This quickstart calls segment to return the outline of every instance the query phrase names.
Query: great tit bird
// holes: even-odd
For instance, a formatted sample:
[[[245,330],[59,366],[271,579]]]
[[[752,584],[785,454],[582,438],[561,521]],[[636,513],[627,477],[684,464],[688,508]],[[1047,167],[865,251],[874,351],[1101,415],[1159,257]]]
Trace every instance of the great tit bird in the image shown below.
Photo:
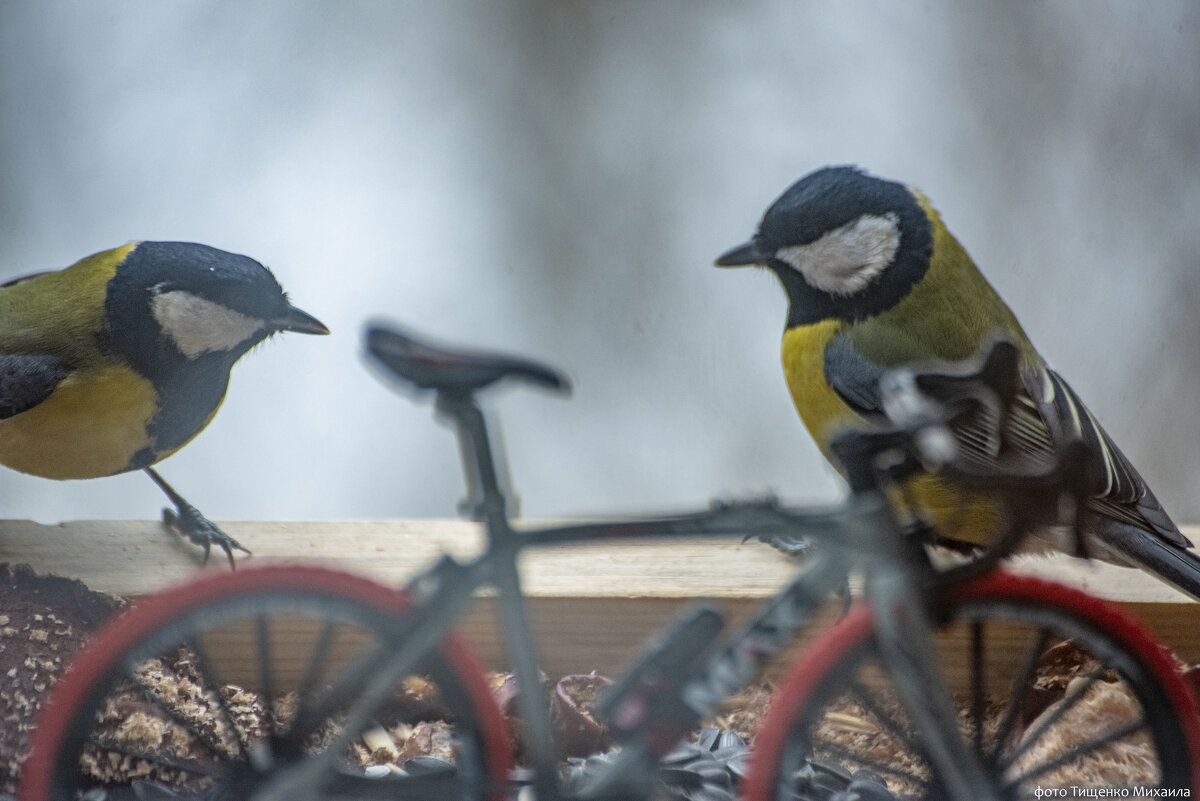
[[[1014,316],[920,190],[846,166],[820,168],[793,184],[766,210],[755,237],[718,257],[717,266],[763,265],[779,278],[789,302],[781,353],[786,382],[801,419],[828,459],[832,438],[842,429],[867,426],[882,413],[878,381],[885,369],[969,360],[992,340],[1007,339],[1019,352],[1019,387],[1005,419],[1004,441],[1029,455],[1030,463],[1049,463],[1057,449],[1068,441],[1082,442],[1094,495],[1084,501],[1085,550],[1110,562],[1139,566],[1200,599],[1200,560],[1142,478],[1059,374],[1047,367]],[[910,489],[920,514],[934,524],[939,534],[969,545],[987,544],[998,532],[1005,512],[995,496],[965,489],[939,476],[923,476]],[[964,457],[986,463],[995,458],[991,444],[959,435],[957,444]]]
[[[145,241],[97,253],[59,271],[41,273],[0,285],[0,463],[22,472],[53,479],[86,479],[143,469],[167,495],[176,510],[164,510],[164,522],[203,548],[205,560],[214,544],[233,562],[233,548],[249,552],[190,505],[151,466],[179,450],[209,424],[224,398],[232,366],[244,353],[278,331],[327,335],[328,330],[319,320],[291,305],[271,271],[253,259],[200,244]]]

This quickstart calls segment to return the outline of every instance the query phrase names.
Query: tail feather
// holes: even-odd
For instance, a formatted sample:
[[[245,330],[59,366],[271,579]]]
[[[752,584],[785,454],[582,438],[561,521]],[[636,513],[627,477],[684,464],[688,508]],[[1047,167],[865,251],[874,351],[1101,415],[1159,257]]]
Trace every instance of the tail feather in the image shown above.
[[[1143,569],[1195,599],[1200,600],[1200,555],[1189,549],[1168,541],[1155,534],[1109,518],[1091,515],[1090,534],[1102,543],[1105,550],[1111,552],[1122,561]]]

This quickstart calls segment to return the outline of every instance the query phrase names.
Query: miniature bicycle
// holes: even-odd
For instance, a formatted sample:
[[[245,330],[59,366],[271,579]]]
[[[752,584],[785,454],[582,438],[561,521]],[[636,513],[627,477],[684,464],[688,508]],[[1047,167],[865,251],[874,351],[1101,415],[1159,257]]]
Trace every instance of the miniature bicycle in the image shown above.
[[[770,499],[722,505],[682,516],[549,527],[516,527],[510,520],[478,394],[503,378],[563,391],[568,382],[554,370],[529,360],[434,348],[398,331],[376,326],[367,333],[368,351],[394,378],[435,396],[437,411],[460,435],[472,514],[486,529],[486,549],[468,562],[446,557],[400,590],[314,566],[268,566],[208,577],[141,599],[98,633],[54,690],[36,731],[21,785],[21,801],[56,799],[504,799],[523,789],[538,799],[650,799],[661,757],[732,693],[752,679],[854,571],[863,577],[863,598],[790,668],[756,741],[743,795],[752,801],[797,798],[797,776],[810,758],[830,759],[880,775],[896,798],[1012,799],[1075,783],[1082,771],[1138,758],[1136,770],[1098,780],[1192,791],[1200,774],[1200,717],[1169,655],[1117,609],[1065,586],[994,570],[994,563],[1034,518],[1057,504],[1070,484],[1071,461],[986,476],[982,483],[1020,494],[1012,527],[984,556],[949,570],[936,570],[926,555],[927,529],[888,500],[929,460],[946,461],[946,424],[1004,401],[989,381],[1015,365],[1013,349],[998,345],[979,373],[926,382],[950,389],[937,403],[920,394],[912,374],[890,374],[885,389],[893,422],[876,430],[845,435],[836,447],[850,477],[850,498],[837,507],[788,509]],[[616,682],[600,708],[621,748],[607,768],[568,789],[562,778],[516,557],[527,548],[614,538],[781,536],[811,543],[794,578],[739,633],[718,644],[724,621],[712,607],[688,613]],[[497,708],[478,661],[450,629],[481,588],[494,590],[509,661],[522,691],[518,699],[525,770],[513,770],[514,739]],[[1065,688],[1048,687],[1044,656],[1068,640],[1077,673]],[[946,670],[946,647],[963,647],[967,676],[953,687]],[[404,759],[413,741],[445,760]],[[1093,709],[1106,698],[1115,712],[1101,721]]]

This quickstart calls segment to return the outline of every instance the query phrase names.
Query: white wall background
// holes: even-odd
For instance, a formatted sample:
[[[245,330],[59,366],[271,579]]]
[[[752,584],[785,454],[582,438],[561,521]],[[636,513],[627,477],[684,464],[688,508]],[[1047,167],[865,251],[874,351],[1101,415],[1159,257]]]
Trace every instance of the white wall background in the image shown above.
[[[567,370],[577,387],[569,403],[527,391],[497,396],[516,480],[529,516],[668,510],[772,488],[790,500],[834,499],[840,488],[793,413],[777,363],[785,300],[768,273],[711,269],[712,257],[751,234],[765,205],[798,176],[826,163],[854,162],[925,189],[1051,360],[1077,387],[1179,520],[1200,520],[1200,4],[1073,1],[1039,3],[877,2],[406,2],[42,0],[0,6],[0,278],[56,267],[134,239],[189,239],[252,255],[272,267],[297,304],[332,327],[332,338],[279,337],[238,364],[224,410],[198,440],[163,465],[163,473],[214,519],[339,519],[451,515],[462,488],[452,439],[428,410],[380,385],[360,360],[362,323],[384,315],[441,338],[533,355]],[[44,519],[156,517],[162,498],[141,474],[63,484],[0,470],[0,517]]]

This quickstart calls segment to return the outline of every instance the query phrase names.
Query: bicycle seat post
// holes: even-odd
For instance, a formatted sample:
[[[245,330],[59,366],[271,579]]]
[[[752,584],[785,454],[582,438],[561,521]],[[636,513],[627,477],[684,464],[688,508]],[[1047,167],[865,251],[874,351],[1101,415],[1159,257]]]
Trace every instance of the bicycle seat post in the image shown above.
[[[509,531],[507,498],[499,479],[493,445],[489,438],[485,418],[472,393],[442,390],[437,393],[436,408],[439,413],[452,421],[458,439],[468,494],[464,502],[465,512],[473,519],[485,523],[490,537],[498,533]]]

